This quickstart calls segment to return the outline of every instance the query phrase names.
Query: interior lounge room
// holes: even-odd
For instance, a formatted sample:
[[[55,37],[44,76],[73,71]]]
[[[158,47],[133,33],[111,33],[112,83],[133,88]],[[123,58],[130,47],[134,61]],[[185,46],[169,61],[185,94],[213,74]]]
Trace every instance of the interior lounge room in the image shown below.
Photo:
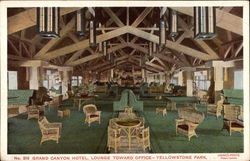
[[[136,6],[110,7],[91,7],[78,5],[78,7],[7,7],[7,14],[7,108],[7,154],[90,154],[137,153],[244,153],[244,113],[247,109],[244,98],[245,88],[243,82],[245,72],[244,59],[249,53],[243,53],[243,6],[176,6],[162,6],[140,7]]]

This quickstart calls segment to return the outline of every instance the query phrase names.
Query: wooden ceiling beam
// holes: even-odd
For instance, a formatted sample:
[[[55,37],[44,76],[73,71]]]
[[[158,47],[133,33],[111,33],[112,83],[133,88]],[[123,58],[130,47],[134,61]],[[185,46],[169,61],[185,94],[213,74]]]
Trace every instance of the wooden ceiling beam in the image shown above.
[[[207,43],[202,40],[198,39],[191,39],[197,44],[205,51],[214,59],[219,59],[219,57],[217,53],[207,45]],[[192,30],[188,28],[188,25],[179,15],[178,19],[178,23],[185,31],[185,33],[189,34],[187,35],[192,35],[194,34]]]
[[[155,56],[161,59],[170,63],[177,64],[177,65],[182,67],[183,66],[185,65],[183,63],[172,58],[168,56],[161,54],[156,54]]]
[[[242,18],[229,13],[225,11],[221,10],[217,8],[216,11],[216,19],[219,21],[216,23],[216,27],[217,26],[224,29],[235,33],[239,35],[243,35],[243,22]],[[169,7],[179,12],[193,17],[193,8],[191,7]]]
[[[93,54],[89,56],[84,57],[80,59],[76,60],[72,62],[66,63],[66,65],[74,66],[90,61],[94,59],[99,58],[103,56],[103,54],[101,54],[95,53],[97,54]],[[115,47],[110,48],[108,51],[108,53],[111,53],[115,51],[123,48],[126,47],[126,44],[122,44],[120,45],[119,45]],[[95,56],[92,56],[93,55]]]
[[[47,53],[44,55],[43,59],[50,60],[48,59],[53,59],[53,58],[67,54],[81,49],[85,49],[85,48],[89,47],[89,39],[86,39],[74,44],[64,47],[55,50]],[[102,42],[115,37],[122,35],[127,32],[127,25],[116,30],[111,31],[104,34],[99,35],[97,36],[96,41],[97,43]]]
[[[20,56],[8,54],[8,59],[17,60],[30,60],[28,58]]]
[[[193,57],[197,57],[203,60],[207,60],[214,59],[209,55],[207,54],[196,50],[191,48],[174,42],[167,40],[166,45],[166,47],[171,49],[176,50],[180,52],[182,52],[188,55]],[[159,43],[159,37],[157,36],[146,32],[133,27],[128,27],[128,32],[132,34],[145,39],[156,43]]]
[[[237,49],[235,50],[234,57],[237,57],[239,53],[243,47],[243,42],[241,42],[241,43]]]
[[[114,21],[114,20],[115,19],[111,18],[106,22],[105,26],[107,27],[111,25]],[[117,12],[115,14],[117,17],[121,15],[124,9],[125,8],[119,8]]]
[[[8,18],[8,35],[25,29],[33,26],[36,25],[36,8],[31,8],[33,9],[28,9],[20,13],[15,15]],[[71,8],[65,7],[67,8],[61,8],[60,10],[60,14],[61,16],[75,11],[81,8]]]
[[[131,26],[133,27],[137,27],[145,18],[151,11],[153,8],[154,7],[146,7],[142,12],[132,24]]]
[[[104,7],[103,9],[114,21],[119,27],[121,27],[125,26],[113,11],[108,7],[109,8]]]
[[[153,67],[154,68],[158,69],[162,71],[166,71],[165,70],[163,67],[156,64],[150,62],[146,62],[145,64]]]
[[[14,49],[15,53],[20,56],[21,56],[21,53],[20,52],[13,43],[10,39],[8,39],[8,43],[9,43],[12,49]]]

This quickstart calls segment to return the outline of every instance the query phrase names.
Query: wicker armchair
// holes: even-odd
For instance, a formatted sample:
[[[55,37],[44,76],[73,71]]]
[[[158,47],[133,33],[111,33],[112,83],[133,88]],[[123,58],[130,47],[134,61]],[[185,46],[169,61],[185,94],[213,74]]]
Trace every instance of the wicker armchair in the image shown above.
[[[113,128],[112,126],[108,126],[108,135],[107,146],[109,151],[112,149],[110,148],[114,148],[115,153],[117,153],[117,151],[121,144],[120,145],[121,141],[121,137],[120,135],[121,129],[117,128]]]
[[[53,98],[52,101],[51,100],[48,104],[49,111],[50,109],[51,108],[60,107],[63,99],[63,95],[59,95],[59,96]]]
[[[93,104],[87,104],[89,105],[85,105],[83,108],[83,112],[84,111],[86,117],[85,118],[85,123],[87,122],[90,127],[90,125],[91,123],[95,121],[99,121],[99,125],[101,122],[101,111],[97,111],[97,107]]]
[[[140,145],[143,149],[145,152],[146,148],[150,148],[148,149],[151,150],[150,141],[150,136],[149,127],[142,129],[140,133],[137,137],[137,140]]]
[[[196,110],[192,108],[180,108],[182,109],[178,109],[178,112],[180,119],[176,119],[176,135],[179,132],[183,134],[188,136],[188,137],[189,142],[192,136],[196,136],[197,137],[195,130],[204,119],[204,115],[203,113]]]
[[[124,108],[124,112],[129,114],[133,113],[133,107],[125,106]]]
[[[34,118],[39,119],[39,111],[38,106],[34,105],[26,107],[28,108],[28,118],[26,119],[30,120],[28,119]]]
[[[207,116],[208,114],[215,115],[217,118],[222,115],[221,114],[223,107],[223,103],[225,99],[224,96],[221,96],[221,99],[217,102],[216,106],[215,104],[208,104],[207,107]]]
[[[44,118],[40,118],[38,121],[42,136],[40,143],[40,145],[44,142],[50,140],[54,140],[58,143],[59,143],[59,139],[61,135],[62,125],[62,123],[49,123],[47,119],[45,118],[47,117],[42,117]]]
[[[225,129],[227,129],[231,137],[232,132],[237,131],[242,133],[244,131],[243,118],[243,113],[242,106],[232,105],[228,104],[230,105],[224,105],[224,113],[223,126],[222,130]]]

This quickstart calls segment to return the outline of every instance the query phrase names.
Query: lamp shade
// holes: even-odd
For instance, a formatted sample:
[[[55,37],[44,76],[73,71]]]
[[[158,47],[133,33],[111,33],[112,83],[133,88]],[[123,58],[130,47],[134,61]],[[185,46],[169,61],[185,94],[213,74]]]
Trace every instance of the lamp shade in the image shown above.
[[[103,52],[103,55],[106,56],[107,54],[107,42],[105,41],[101,44],[104,44],[102,46],[103,50],[102,48]]]
[[[159,44],[161,47],[165,46],[166,42],[166,21],[164,19],[160,19],[159,30],[160,33],[159,38]]]
[[[90,20],[89,25],[89,43],[91,47],[96,46],[96,24],[94,20]]]
[[[215,8],[213,7],[194,7],[194,38],[201,39],[211,39],[215,37],[216,35],[216,15]]]
[[[157,52],[157,44],[155,43],[153,43],[152,48],[153,54],[156,54]]]
[[[47,38],[58,38],[59,36],[59,22],[60,12],[60,8],[56,7],[38,7],[37,10],[37,28],[38,32],[42,37]]]
[[[149,53],[149,57],[152,57],[153,55],[153,44],[150,40],[149,44],[148,53]]]
[[[171,9],[169,9],[169,37],[176,37],[178,34],[178,27],[177,22],[178,24],[177,12]]]
[[[85,27],[86,25],[85,12],[84,13],[85,9],[83,8],[81,9],[76,11],[76,30],[77,34],[82,35],[80,36],[84,36],[86,31],[86,27]]]

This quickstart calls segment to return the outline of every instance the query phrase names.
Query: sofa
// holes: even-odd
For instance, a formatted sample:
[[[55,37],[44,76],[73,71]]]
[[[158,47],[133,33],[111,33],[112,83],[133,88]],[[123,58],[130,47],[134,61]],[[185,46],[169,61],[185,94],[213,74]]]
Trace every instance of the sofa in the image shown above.
[[[33,94],[34,90],[8,90],[8,117],[12,117],[24,112],[28,112],[27,111],[26,105],[27,107],[30,103],[30,98]]]
[[[223,89],[223,92],[224,96],[226,99],[228,103],[238,105],[243,105],[243,90],[239,89]]]
[[[127,106],[134,107],[132,108],[136,111],[143,111],[143,101],[138,101],[135,95],[132,90],[126,89],[122,91],[121,97],[119,101],[114,101],[113,104],[113,111],[122,111],[125,109],[123,108]]]

